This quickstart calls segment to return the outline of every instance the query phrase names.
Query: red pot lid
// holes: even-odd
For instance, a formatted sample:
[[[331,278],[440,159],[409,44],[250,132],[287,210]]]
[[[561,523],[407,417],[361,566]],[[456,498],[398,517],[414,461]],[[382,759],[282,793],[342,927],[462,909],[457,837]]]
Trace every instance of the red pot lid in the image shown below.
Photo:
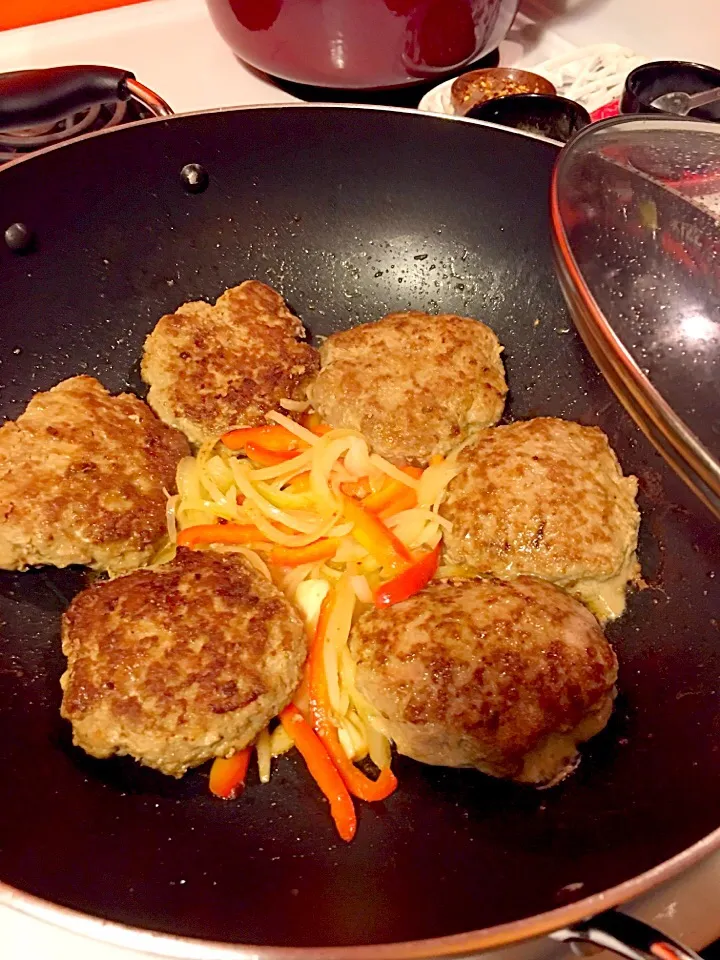
[[[616,118],[586,127],[560,154],[553,178],[552,195],[553,240],[559,278],[575,324],[603,374],[622,403],[665,458],[720,518],[720,124],[687,118],[644,116]]]

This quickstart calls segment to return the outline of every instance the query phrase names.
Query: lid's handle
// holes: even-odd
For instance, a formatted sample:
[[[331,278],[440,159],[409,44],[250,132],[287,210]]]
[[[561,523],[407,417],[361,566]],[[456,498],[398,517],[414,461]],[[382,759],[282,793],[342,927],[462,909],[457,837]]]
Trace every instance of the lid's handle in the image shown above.
[[[172,116],[172,110],[164,100],[136,80],[130,71],[112,67],[79,65],[20,71],[0,75],[0,129],[16,129],[54,121],[89,106],[121,100],[135,99],[156,116]]]
[[[586,944],[609,950],[628,960],[701,960],[698,954],[669,937],[665,936],[652,926],[619,911],[609,910],[592,918],[551,934],[553,939],[563,942]]]

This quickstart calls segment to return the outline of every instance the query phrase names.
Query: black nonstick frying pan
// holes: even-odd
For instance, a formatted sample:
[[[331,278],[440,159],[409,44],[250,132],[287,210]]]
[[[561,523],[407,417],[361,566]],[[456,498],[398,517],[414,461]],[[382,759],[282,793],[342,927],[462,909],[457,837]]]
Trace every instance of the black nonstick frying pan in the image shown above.
[[[229,110],[150,120],[53,148],[0,170],[0,374],[0,414],[16,418],[33,393],[81,371],[95,375],[111,390],[143,390],[137,368],[144,338],[159,317],[189,299],[212,298],[245,278],[256,277],[279,289],[316,337],[408,307],[478,316],[493,326],[504,346],[510,389],[507,418],[557,415],[604,428],[626,471],[640,477],[641,557],[647,587],[631,597],[626,615],[607,630],[620,659],[620,697],[609,729],[589,744],[578,772],[555,789],[538,792],[466,772],[426,767],[400,757],[395,762],[400,788],[385,804],[360,805],[358,837],[348,846],[338,840],[323,800],[294,755],[277,760],[269,786],[252,779],[237,803],[211,798],[204,768],[176,782],[125,759],[95,761],[71,746],[69,725],[60,719],[60,615],[87,577],[79,568],[0,575],[0,900],[77,928],[77,912],[132,928],[201,941],[154,939],[87,920],[82,930],[174,956],[405,958],[469,953],[553,931],[566,938],[604,938],[634,958],[649,953],[662,960],[681,951],[618,913],[581,922],[678,872],[720,845],[720,605],[716,583],[717,528],[704,508],[665,465],[615,400],[571,325],[555,279],[549,234],[548,190],[558,147],[540,139],[475,123],[373,108],[302,106]],[[38,105],[18,93],[25,80],[14,78],[15,99],[0,97],[0,125],[38,118]],[[88,77],[64,74],[62,98],[50,77],[47,91],[68,110],[88,94]],[[128,92],[123,73],[93,75],[89,99]],[[256,945],[226,953],[217,944]]]

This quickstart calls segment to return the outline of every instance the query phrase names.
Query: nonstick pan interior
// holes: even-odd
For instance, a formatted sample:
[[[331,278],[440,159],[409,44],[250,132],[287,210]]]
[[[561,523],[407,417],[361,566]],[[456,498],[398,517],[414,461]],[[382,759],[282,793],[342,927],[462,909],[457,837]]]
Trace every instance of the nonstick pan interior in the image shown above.
[[[85,139],[0,173],[0,229],[20,220],[34,232],[34,248],[20,255],[0,245],[0,414],[17,417],[33,393],[81,371],[96,375],[110,390],[142,390],[137,369],[144,338],[159,317],[189,299],[212,298],[249,276],[264,280],[280,290],[317,338],[345,326],[409,307],[477,316],[492,325],[504,345],[510,388],[508,418],[556,415],[603,427],[626,469],[640,477],[642,525],[640,552],[647,588],[631,597],[627,614],[608,630],[621,662],[620,697],[609,729],[589,745],[579,771],[560,787],[543,792],[511,786],[472,772],[429,768],[400,758],[395,765],[401,787],[384,805],[360,805],[358,838],[349,846],[338,840],[323,800],[294,755],[278,760],[269,786],[258,785],[254,772],[242,800],[222,803],[208,795],[206,768],[175,782],[124,759],[96,762],[71,746],[69,726],[60,718],[60,614],[87,577],[77,569],[0,575],[0,880],[50,901],[135,926],[216,941],[293,946],[373,944],[437,937],[501,924],[555,908],[624,882],[682,851],[717,827],[720,802],[719,751],[720,606],[714,575],[718,543],[710,518],[665,466],[615,401],[572,328],[553,275],[547,209],[554,145],[496,128],[405,113],[353,108],[300,107],[221,112],[156,121]],[[187,163],[202,163],[210,179],[203,193],[186,193],[179,173]]]

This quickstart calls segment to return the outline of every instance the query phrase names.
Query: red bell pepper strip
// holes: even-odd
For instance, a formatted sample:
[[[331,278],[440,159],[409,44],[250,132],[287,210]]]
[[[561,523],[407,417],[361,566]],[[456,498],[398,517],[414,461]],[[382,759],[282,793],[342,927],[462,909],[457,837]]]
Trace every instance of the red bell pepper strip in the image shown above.
[[[398,603],[414,595],[424,588],[434,575],[438,566],[440,554],[440,545],[438,544],[433,550],[425,553],[410,566],[392,579],[384,583],[374,592],[374,605],[379,608]]]
[[[298,452],[308,448],[308,444],[280,424],[255,427],[242,428],[225,433],[220,439],[230,450],[244,450],[249,443],[254,444],[266,450],[283,453]]]
[[[340,538],[324,538],[302,547],[274,546],[271,551],[269,557],[271,563],[280,566],[292,567],[308,563],[318,562],[334,557],[341,543]]]
[[[204,524],[186,528],[178,533],[177,540],[177,546],[194,548],[200,545],[216,543],[227,544],[242,544],[267,541],[265,537],[258,528],[253,525],[243,525],[232,523]]]
[[[343,514],[347,520],[353,523],[352,535],[376,560],[382,568],[397,572],[412,562],[412,558],[407,548],[381,520],[363,507],[361,503],[342,494],[342,504]]]
[[[323,649],[327,627],[334,600],[332,586],[323,603],[311,648],[308,666],[310,709],[315,731],[325,747],[350,793],[364,801],[381,801],[388,797],[397,787],[397,780],[389,766],[381,770],[378,778],[373,781],[362,772],[348,757],[339,739],[337,729],[331,718],[331,708],[325,671]]]
[[[300,451],[296,450],[285,451],[281,451],[265,448],[254,442],[248,442],[245,446],[244,451],[246,456],[254,462],[263,466],[275,466],[299,455]]]
[[[281,724],[303,757],[311,774],[330,803],[331,813],[341,839],[348,842],[353,839],[357,826],[356,815],[352,799],[348,791],[323,744],[294,704],[290,704],[280,714]]]
[[[250,759],[253,747],[247,747],[228,758],[215,758],[211,768],[209,784],[210,791],[216,796],[225,799],[234,799],[242,789],[246,778]]]

